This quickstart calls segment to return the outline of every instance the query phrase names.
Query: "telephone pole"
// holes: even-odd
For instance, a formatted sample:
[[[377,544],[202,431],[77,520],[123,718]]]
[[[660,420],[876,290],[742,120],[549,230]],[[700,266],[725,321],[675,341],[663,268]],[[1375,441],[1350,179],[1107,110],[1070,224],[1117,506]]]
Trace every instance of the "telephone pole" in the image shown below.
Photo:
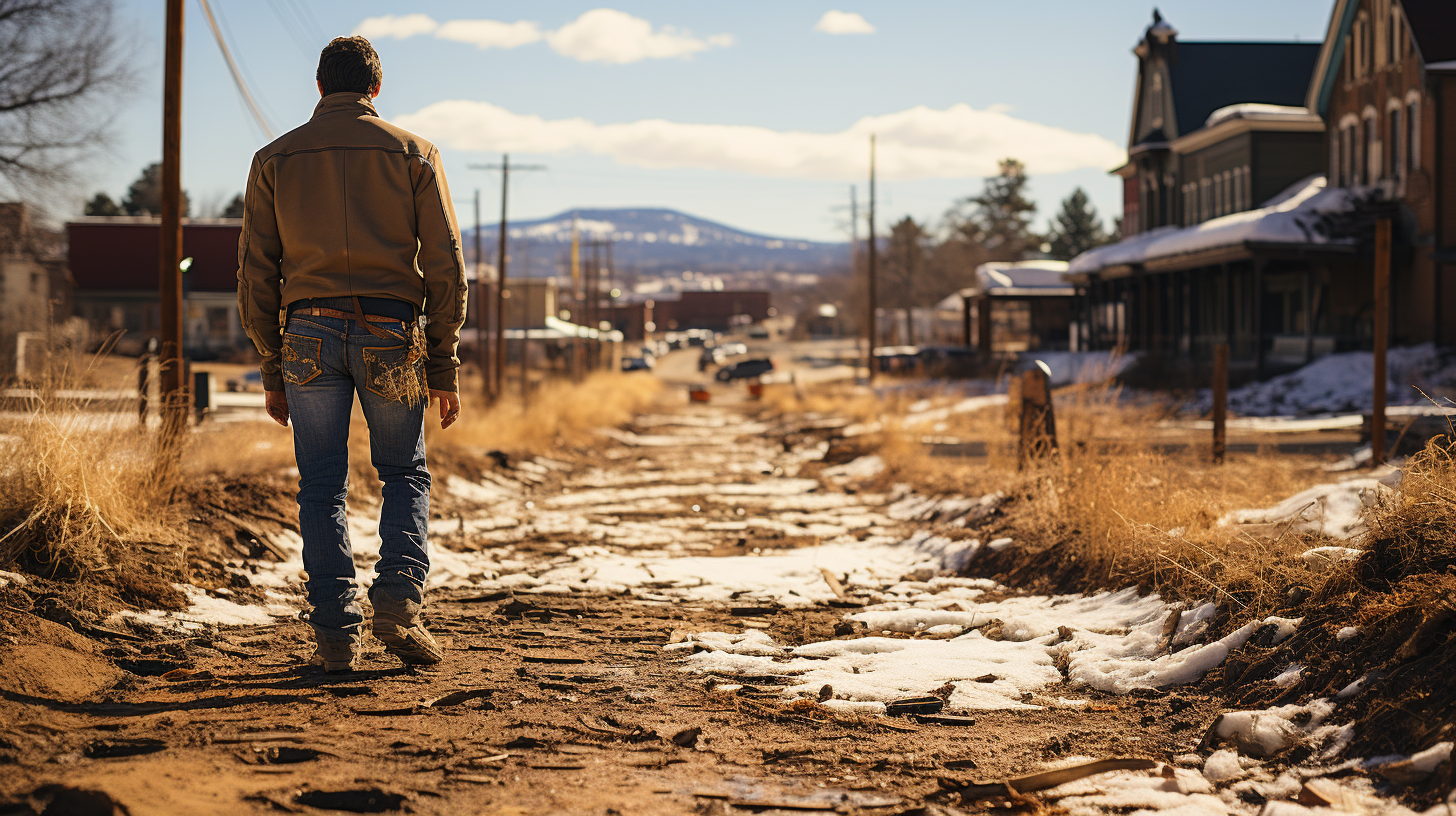
[[[494,400],[493,383],[489,363],[490,355],[488,350],[487,333],[490,297],[489,292],[490,284],[486,282],[482,240],[481,219],[480,191],[477,187],[474,198],[474,219],[475,223],[474,246],[476,262],[476,290],[477,332],[476,343],[477,363],[482,379],[482,393],[489,402]]]
[[[161,331],[160,379],[164,436],[174,439],[185,427],[188,410],[184,378],[181,262],[183,249],[182,242],[180,167],[181,163],[181,98],[184,0],[167,0],[166,11],[164,93],[159,251],[159,296]]]
[[[494,288],[496,339],[492,394],[497,396],[503,393],[503,378],[506,361],[505,323],[505,297],[508,256],[507,251],[507,213],[509,178],[512,169],[519,171],[538,171],[547,169],[544,165],[510,165],[508,154],[503,153],[502,162],[498,164],[468,164],[469,169],[502,170],[501,207],[497,256],[497,284]]]
[[[873,385],[875,374],[875,365],[874,352],[877,333],[877,254],[875,230],[876,176],[875,151],[875,135],[870,136],[870,166],[869,181],[867,259],[867,346],[866,350],[867,374],[867,384]]]

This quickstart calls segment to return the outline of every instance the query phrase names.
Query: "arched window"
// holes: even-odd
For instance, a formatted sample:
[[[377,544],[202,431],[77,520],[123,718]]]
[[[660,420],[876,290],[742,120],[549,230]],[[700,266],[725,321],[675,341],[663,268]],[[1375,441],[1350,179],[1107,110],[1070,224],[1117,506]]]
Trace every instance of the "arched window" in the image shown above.
[[[1404,168],[1402,162],[1402,146],[1404,142],[1404,135],[1402,131],[1402,102],[1398,99],[1390,99],[1387,105],[1387,126],[1386,141],[1388,147],[1384,161],[1385,176],[1393,180],[1402,178]]]
[[[1343,72],[1344,81],[1347,85],[1352,83],[1354,79],[1354,62],[1353,37],[1347,34],[1344,40]]]
[[[1403,55],[1402,43],[1404,32],[1404,25],[1399,7],[1392,4],[1387,22],[1387,61],[1392,64],[1400,63]]]
[[[1366,184],[1373,184],[1378,179],[1380,172],[1380,158],[1381,148],[1378,131],[1378,117],[1373,107],[1367,107],[1363,119],[1364,132],[1363,136],[1364,164],[1362,171],[1363,177]]]
[[[1412,90],[1406,96],[1406,148],[1405,152],[1406,166],[1410,172],[1416,171],[1420,166],[1420,146],[1421,120],[1420,95],[1419,91]]]

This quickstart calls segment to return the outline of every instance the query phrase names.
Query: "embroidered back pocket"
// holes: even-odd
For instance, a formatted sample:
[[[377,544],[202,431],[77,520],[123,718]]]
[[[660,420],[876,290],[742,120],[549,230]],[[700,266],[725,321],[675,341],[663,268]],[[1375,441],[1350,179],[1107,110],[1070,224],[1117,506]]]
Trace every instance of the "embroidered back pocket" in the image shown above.
[[[401,402],[411,409],[423,401],[427,394],[424,371],[424,359],[416,342],[405,345],[362,348],[362,355],[366,370],[366,389],[390,402]]]
[[[281,351],[282,361],[281,368],[285,382],[296,385],[304,385],[320,375],[321,339],[284,332]]]

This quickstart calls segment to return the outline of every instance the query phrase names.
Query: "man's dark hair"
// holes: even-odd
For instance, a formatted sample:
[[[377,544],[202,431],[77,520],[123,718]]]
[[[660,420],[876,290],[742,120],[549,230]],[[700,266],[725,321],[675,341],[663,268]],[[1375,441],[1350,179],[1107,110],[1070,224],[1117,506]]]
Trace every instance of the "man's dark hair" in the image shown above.
[[[382,69],[379,57],[368,40],[360,36],[334,38],[321,53],[316,75],[323,95],[343,92],[370,93],[382,80]]]

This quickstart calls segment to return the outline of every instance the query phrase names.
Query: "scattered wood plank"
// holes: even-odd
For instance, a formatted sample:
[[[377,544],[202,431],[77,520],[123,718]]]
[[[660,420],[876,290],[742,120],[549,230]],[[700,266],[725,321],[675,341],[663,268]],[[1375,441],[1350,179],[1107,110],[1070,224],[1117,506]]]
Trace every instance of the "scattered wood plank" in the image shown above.
[[[1091,776],[1119,770],[1151,770],[1159,764],[1153,760],[1137,758],[1110,758],[1080,764],[1064,768],[1011,778],[993,783],[974,783],[951,788],[953,792],[959,793],[963,799],[972,799],[1022,794],[1054,788],[1064,784]]]

